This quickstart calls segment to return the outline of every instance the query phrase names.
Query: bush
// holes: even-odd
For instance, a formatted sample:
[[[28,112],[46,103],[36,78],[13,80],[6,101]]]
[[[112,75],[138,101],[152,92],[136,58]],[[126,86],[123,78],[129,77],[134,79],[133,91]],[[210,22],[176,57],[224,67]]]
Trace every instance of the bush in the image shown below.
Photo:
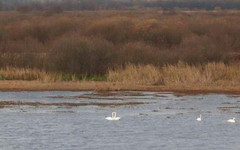
[[[132,43],[127,43],[125,44],[119,49],[117,54],[118,58],[118,63],[120,66],[125,64],[128,63],[134,64],[136,65],[153,64],[157,61],[157,50],[156,48],[146,44],[142,42],[136,42]]]
[[[211,62],[235,63],[240,60],[240,16],[238,11],[211,12],[199,11],[188,13],[179,11],[172,13],[155,13],[158,11],[116,11],[66,12],[48,16],[41,12],[20,13],[14,12],[0,12],[0,68],[5,67],[35,68],[67,74],[79,74],[84,77],[89,78],[92,76],[102,76],[106,74],[109,69],[116,69],[130,63],[134,65],[151,65],[161,67],[167,64],[172,65],[176,64],[181,61],[190,65],[204,65]]]
[[[176,20],[172,20],[170,19],[166,21],[162,22],[155,19],[150,19],[148,20],[144,20],[137,24],[135,28],[135,32],[139,38],[152,43],[160,47],[165,48],[170,48],[179,45],[184,37],[184,34],[187,34],[186,28],[184,24],[183,23]]]
[[[94,22],[88,27],[87,32],[88,35],[92,35],[101,37],[105,39],[114,43],[120,43],[126,41],[127,41],[130,39],[133,25],[132,20],[124,17],[113,17],[115,18],[110,18],[104,19]]]
[[[53,46],[52,50],[49,55],[48,60],[50,62],[50,69],[58,71],[75,73],[82,74],[102,74],[111,66],[113,57],[111,52],[112,48],[111,44],[104,40],[92,38],[88,38],[79,36],[73,36],[69,38],[62,38],[56,41],[55,42]]]

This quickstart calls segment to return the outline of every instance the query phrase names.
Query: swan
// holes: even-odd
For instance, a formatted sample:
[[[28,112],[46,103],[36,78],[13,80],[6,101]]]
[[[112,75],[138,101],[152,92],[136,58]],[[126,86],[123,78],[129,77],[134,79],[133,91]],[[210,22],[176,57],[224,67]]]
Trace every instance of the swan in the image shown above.
[[[200,116],[195,120],[200,121],[202,120],[201,115],[200,113]]]
[[[112,112],[112,117],[107,117],[104,119],[112,121],[120,120],[120,117],[116,117],[116,112]]]
[[[237,122],[235,120],[235,116],[233,119],[229,119],[227,122],[233,123]]]

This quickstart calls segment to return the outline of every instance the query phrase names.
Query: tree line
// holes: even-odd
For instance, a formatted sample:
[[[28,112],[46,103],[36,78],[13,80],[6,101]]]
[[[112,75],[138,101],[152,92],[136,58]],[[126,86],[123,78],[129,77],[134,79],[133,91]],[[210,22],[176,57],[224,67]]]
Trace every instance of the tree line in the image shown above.
[[[217,8],[226,9],[240,9],[240,1],[236,0],[194,0],[156,0],[152,1],[142,0],[138,0],[134,1],[130,0],[57,0],[53,1],[47,0],[0,0],[0,10],[13,10],[26,11],[40,11],[52,9],[65,10],[63,11],[82,10],[108,10],[135,9],[153,8],[170,9],[177,9],[175,8],[184,9],[191,9],[189,10],[197,9],[212,10]]]
[[[161,12],[153,10],[148,12],[138,11],[120,11],[74,12],[64,12],[59,14],[47,15],[43,12],[34,13],[0,12],[0,68],[14,67],[17,68],[35,68],[48,71],[72,73],[92,75],[103,75],[111,69],[123,67],[127,64],[142,65],[146,65],[150,64],[159,67],[168,64],[176,64],[180,61],[185,62],[192,65],[203,64],[210,62],[234,63],[240,60],[240,12],[201,12],[195,13],[181,12],[173,13],[170,11]]]

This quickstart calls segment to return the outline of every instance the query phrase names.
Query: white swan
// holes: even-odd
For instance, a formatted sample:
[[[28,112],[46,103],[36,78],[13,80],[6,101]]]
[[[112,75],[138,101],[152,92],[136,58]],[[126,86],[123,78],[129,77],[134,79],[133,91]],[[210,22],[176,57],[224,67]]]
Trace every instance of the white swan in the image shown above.
[[[107,117],[104,119],[112,121],[121,120],[119,119],[121,118],[116,116],[116,112],[112,112],[112,117]]]
[[[195,120],[200,121],[202,120],[201,115],[200,113],[200,116]]]
[[[235,120],[235,116],[233,119],[229,119],[227,122],[233,123],[237,122]]]

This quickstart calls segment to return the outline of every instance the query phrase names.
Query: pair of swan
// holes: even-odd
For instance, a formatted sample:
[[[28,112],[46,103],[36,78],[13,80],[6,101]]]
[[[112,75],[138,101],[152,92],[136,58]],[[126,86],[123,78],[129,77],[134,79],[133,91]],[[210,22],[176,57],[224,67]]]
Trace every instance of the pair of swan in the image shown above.
[[[235,120],[236,118],[235,117],[232,119],[227,120],[227,122],[231,123],[235,123],[236,121]],[[195,120],[199,121],[203,120],[202,119],[201,113],[200,116]]]
[[[120,117],[117,117],[116,112],[112,112],[112,117],[107,117],[104,119],[111,121],[115,121],[120,120]]]

